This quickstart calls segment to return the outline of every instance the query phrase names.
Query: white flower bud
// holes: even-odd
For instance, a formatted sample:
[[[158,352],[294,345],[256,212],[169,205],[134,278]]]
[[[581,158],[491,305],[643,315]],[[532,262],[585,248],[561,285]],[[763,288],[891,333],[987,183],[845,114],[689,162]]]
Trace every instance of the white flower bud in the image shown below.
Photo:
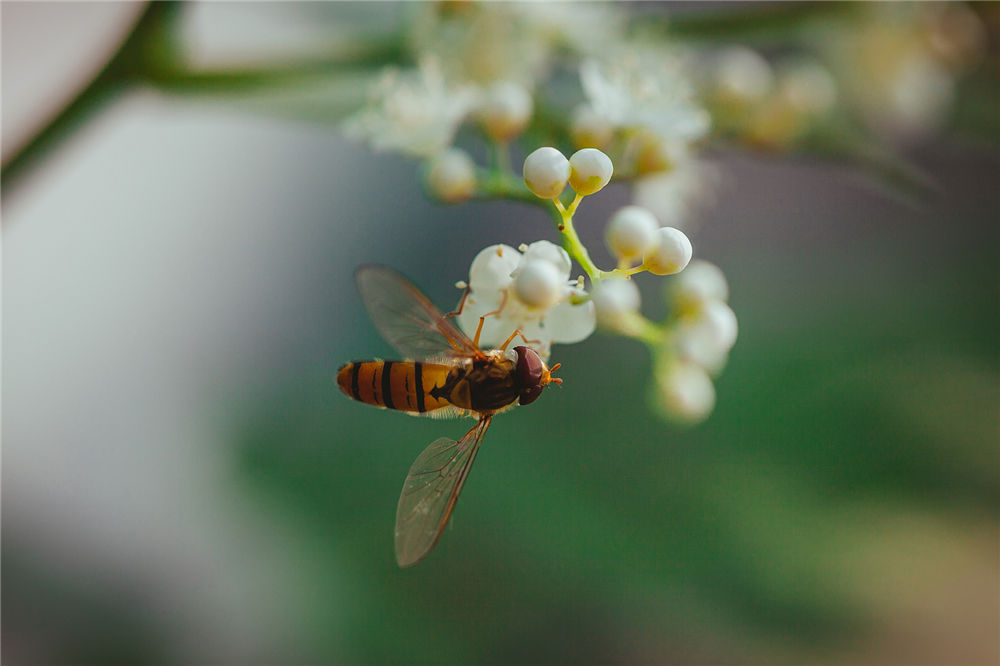
[[[568,161],[571,169],[569,179],[570,184],[577,193],[584,196],[591,195],[599,191],[608,184],[613,174],[613,165],[611,159],[603,152],[595,148],[585,148],[574,153]]]
[[[523,170],[524,181],[529,190],[538,197],[545,199],[552,199],[558,197],[565,188],[570,176],[570,163],[560,151],[552,147],[542,147],[529,154],[525,160]]]
[[[715,404],[716,396],[711,377],[700,367],[684,360],[675,360],[663,374],[656,377],[655,384],[656,400],[667,416],[683,422],[694,423],[704,420],[711,412]]]
[[[659,275],[669,275],[677,273],[684,269],[692,258],[693,250],[690,240],[684,233],[674,227],[663,227],[657,230],[658,241],[655,247],[643,254],[643,264],[649,272]]]
[[[592,294],[592,301],[596,309],[597,320],[603,326],[614,328],[619,328],[622,318],[628,314],[638,311],[641,303],[639,290],[633,281],[621,278],[608,278],[601,281],[595,285]]]
[[[568,280],[570,271],[572,266],[570,257],[566,251],[561,247],[547,240],[541,240],[533,243],[525,249],[523,257],[525,262],[542,260],[552,264],[558,269],[564,280]]]
[[[683,308],[700,308],[703,304],[715,300],[726,302],[729,296],[728,284],[724,274],[718,267],[704,260],[694,259],[689,264],[673,281],[669,288],[669,293],[672,301]]]
[[[603,148],[609,144],[613,136],[614,128],[605,116],[598,113],[590,104],[581,104],[573,110],[570,126],[570,133],[574,143],[579,148]]]
[[[512,247],[502,244],[495,244],[487,247],[479,252],[474,259],[470,267],[469,278],[469,286],[474,291],[486,291],[503,289],[510,285],[512,281],[511,275],[518,265],[521,259],[521,254]]]
[[[427,178],[427,184],[431,193],[440,200],[451,203],[460,202],[468,199],[474,194],[476,186],[476,178],[475,165],[465,151],[457,148],[450,148],[432,158],[428,165]]]
[[[605,239],[608,247],[617,258],[629,260],[640,257],[657,242],[657,232],[659,224],[654,215],[649,211],[638,206],[630,205],[619,209],[610,219],[605,232]]]
[[[955,79],[947,70],[931,57],[918,54],[907,58],[898,68],[889,86],[889,108],[880,112],[891,114],[891,119],[896,125],[890,129],[903,135],[919,134],[935,130],[943,124],[951,107],[954,95]]]
[[[713,374],[719,372],[724,365],[728,354],[735,343],[738,333],[738,324],[736,316],[726,304],[720,301],[711,301],[701,310],[695,318],[683,321],[675,333],[675,342],[679,356],[701,366]]]
[[[811,114],[820,114],[830,109],[836,100],[837,92],[836,84],[828,70],[816,61],[802,60],[784,65],[779,73],[779,88],[781,97],[791,108],[800,113]]]
[[[492,139],[499,142],[508,142],[522,132],[531,118],[533,107],[532,95],[522,86],[509,82],[494,84],[486,91],[479,108],[478,117],[487,135]]]
[[[540,260],[524,261],[514,277],[514,292],[519,301],[532,308],[543,309],[549,308],[559,302],[565,294],[567,289],[566,282],[556,266],[548,261]]]
[[[715,93],[724,101],[744,104],[759,101],[767,95],[773,84],[774,75],[771,66],[765,58],[753,50],[740,46],[729,47],[717,54],[714,65],[714,77]]]

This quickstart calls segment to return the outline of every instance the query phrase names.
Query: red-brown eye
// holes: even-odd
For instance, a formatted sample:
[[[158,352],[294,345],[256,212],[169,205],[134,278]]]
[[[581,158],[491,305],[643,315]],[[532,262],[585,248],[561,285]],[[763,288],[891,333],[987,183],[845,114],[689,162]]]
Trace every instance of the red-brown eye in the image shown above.
[[[537,399],[542,392],[544,387],[537,385],[520,391],[519,404],[524,405],[529,404]]]
[[[518,346],[513,349],[518,354],[517,369],[517,377],[519,385],[523,391],[535,387],[539,385],[543,374],[543,363],[535,351],[528,347],[524,346]],[[525,404],[523,399],[522,395],[522,404]],[[532,399],[537,398],[536,394]]]

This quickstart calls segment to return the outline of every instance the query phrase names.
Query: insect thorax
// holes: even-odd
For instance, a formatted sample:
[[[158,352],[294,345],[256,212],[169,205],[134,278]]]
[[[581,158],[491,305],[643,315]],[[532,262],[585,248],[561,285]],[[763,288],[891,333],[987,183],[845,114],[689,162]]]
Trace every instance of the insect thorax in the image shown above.
[[[503,357],[474,362],[470,365],[452,369],[445,387],[448,392],[448,400],[458,407],[478,412],[498,410],[512,403],[518,398],[519,392],[516,382],[516,364],[512,361]]]

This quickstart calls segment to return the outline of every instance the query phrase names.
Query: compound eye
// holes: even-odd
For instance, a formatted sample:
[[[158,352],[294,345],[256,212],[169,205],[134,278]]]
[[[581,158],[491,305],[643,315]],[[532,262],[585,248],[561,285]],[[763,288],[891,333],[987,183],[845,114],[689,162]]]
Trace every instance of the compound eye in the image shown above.
[[[519,384],[522,389],[526,389],[538,386],[542,378],[544,366],[540,358],[534,350],[525,346],[519,346],[514,348],[518,356],[517,367],[517,376]],[[538,397],[536,395],[532,400]],[[525,404],[523,400],[521,404]]]
[[[542,392],[544,387],[537,385],[522,390],[520,394],[519,403],[521,405],[526,405],[536,400]]]

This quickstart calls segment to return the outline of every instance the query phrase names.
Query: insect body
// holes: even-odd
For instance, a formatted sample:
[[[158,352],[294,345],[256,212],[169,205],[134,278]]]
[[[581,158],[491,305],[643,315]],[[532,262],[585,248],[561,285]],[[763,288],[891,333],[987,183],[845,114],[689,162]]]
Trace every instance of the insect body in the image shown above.
[[[397,561],[403,567],[417,563],[433,548],[445,528],[493,415],[517,405],[536,401],[546,384],[562,382],[550,375],[558,366],[548,367],[530,346],[516,346],[509,355],[505,348],[521,333],[515,330],[501,348],[484,351],[477,345],[485,316],[480,318],[479,329],[472,341],[449,320],[456,312],[443,316],[415,286],[398,273],[386,267],[369,265],[359,268],[356,277],[361,296],[379,332],[398,352],[414,360],[402,361],[375,360],[350,362],[338,370],[337,384],[350,397],[361,402],[418,415],[447,416],[472,415],[479,420],[459,441],[442,438],[431,443],[413,463],[403,487],[397,510],[395,541]]]

